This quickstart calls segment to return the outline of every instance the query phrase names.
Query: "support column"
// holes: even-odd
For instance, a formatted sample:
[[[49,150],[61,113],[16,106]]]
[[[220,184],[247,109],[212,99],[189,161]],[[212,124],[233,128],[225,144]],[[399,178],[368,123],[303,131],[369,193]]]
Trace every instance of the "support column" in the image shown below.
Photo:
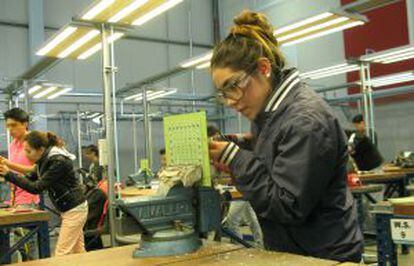
[[[28,25],[29,55],[29,63],[31,66],[35,64],[40,58],[40,57],[36,55],[36,51],[41,45],[44,41],[44,25],[43,4],[43,0],[27,0],[28,12]],[[45,104],[38,104],[34,106],[32,111],[28,102],[26,106],[27,110],[26,111],[30,112],[34,115],[39,114],[45,114],[47,113]],[[47,130],[47,118],[39,117],[33,126],[35,129],[42,130]]]
[[[113,66],[110,65],[110,51],[107,39],[107,27],[103,24],[101,25],[102,47],[102,70],[103,78],[104,100],[104,113],[106,130],[107,160],[108,192],[109,202],[108,208],[110,232],[111,247],[113,247],[117,245],[115,238],[116,233],[115,214],[114,201],[115,203],[115,193],[114,189],[115,179],[115,169],[114,146],[114,132],[112,100],[111,76],[113,73]]]

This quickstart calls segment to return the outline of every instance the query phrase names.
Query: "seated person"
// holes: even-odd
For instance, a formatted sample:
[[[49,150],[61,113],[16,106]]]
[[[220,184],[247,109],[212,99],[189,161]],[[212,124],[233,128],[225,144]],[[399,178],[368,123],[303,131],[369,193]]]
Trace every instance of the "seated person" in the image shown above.
[[[85,188],[85,196],[88,203],[88,213],[87,220],[84,227],[84,231],[85,247],[86,251],[98,250],[103,248],[103,245],[101,237],[101,233],[103,233],[98,230],[103,226],[106,212],[106,208],[107,197],[104,191],[97,187],[96,183],[90,178],[92,177],[88,177],[84,180]]]
[[[356,170],[364,171],[368,171],[372,170],[381,166],[383,162],[383,158],[377,148],[372,142],[366,135],[356,131],[348,130],[347,129],[346,133],[348,137],[348,147],[349,153],[356,165],[358,169]]]
[[[97,146],[95,145],[88,145],[84,150],[84,154],[86,159],[90,162],[89,171],[89,175],[95,183],[96,184],[100,182],[102,180],[103,176],[103,167],[99,165],[99,151]]]

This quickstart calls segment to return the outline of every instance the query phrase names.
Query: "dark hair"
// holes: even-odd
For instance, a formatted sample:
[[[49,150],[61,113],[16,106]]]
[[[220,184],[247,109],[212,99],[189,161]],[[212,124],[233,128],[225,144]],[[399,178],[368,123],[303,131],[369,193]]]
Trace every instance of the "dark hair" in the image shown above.
[[[220,132],[219,128],[215,125],[208,125],[207,129],[207,133],[208,137],[211,137],[219,133],[220,133]]]
[[[93,145],[86,146],[85,149],[88,153],[93,153],[97,156],[99,157],[99,150],[97,146],[92,144]]]
[[[357,114],[359,115],[354,116],[352,120],[352,123],[360,123],[364,121],[363,115],[361,114]]]
[[[160,156],[161,155],[165,155],[166,153],[166,152],[165,148],[161,149],[159,151]]]
[[[43,147],[44,148],[48,148],[54,146],[63,147],[64,145],[63,141],[56,135],[54,133],[50,132],[31,131],[27,136],[26,134],[25,140],[31,147],[37,150]]]
[[[284,68],[285,62],[284,57],[280,51],[278,46],[278,42],[275,37],[273,28],[264,14],[248,11],[244,11],[234,19],[234,25],[231,29],[229,35],[214,48],[213,55],[211,61],[211,68],[222,67],[229,67],[234,70],[238,70],[251,71],[251,68],[255,66],[259,58],[264,57],[271,62],[273,74],[273,80],[279,76],[280,71]]]
[[[4,120],[11,119],[15,120],[21,123],[28,123],[29,121],[29,115],[27,112],[20,108],[12,108],[4,113]]]

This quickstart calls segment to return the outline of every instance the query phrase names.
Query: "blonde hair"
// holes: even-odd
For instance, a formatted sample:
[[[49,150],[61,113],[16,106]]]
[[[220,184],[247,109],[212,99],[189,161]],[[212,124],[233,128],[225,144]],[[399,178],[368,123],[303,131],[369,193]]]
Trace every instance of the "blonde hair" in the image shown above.
[[[274,75],[279,73],[285,67],[285,60],[278,46],[278,43],[273,33],[273,28],[264,14],[248,11],[244,11],[233,20],[234,24],[231,29],[229,35],[214,48],[213,55],[211,62],[211,69],[228,67],[236,71],[241,70],[247,71],[254,66],[258,59],[265,57],[270,61]]]

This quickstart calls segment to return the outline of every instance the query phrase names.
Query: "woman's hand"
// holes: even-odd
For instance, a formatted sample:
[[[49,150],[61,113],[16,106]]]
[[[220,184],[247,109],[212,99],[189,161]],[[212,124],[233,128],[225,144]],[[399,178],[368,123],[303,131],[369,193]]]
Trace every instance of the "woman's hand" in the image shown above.
[[[0,176],[4,176],[10,171],[7,165],[3,164],[0,164]]]
[[[3,164],[8,166],[9,164],[9,160],[6,158],[2,156],[0,156],[0,164]]]
[[[214,141],[210,141],[209,144],[209,149],[210,159],[214,161],[218,161],[223,152],[229,143],[230,142]]]

